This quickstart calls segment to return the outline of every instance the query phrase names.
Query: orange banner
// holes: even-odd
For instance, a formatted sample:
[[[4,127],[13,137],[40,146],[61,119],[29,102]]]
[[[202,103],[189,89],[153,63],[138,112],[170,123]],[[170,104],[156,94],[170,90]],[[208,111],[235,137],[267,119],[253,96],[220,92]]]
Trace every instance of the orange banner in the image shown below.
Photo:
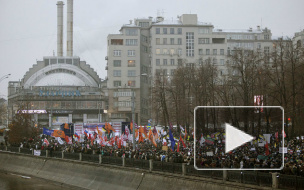
[[[52,136],[57,137],[65,138],[65,134],[64,131],[60,130],[54,130],[53,134],[52,135]]]

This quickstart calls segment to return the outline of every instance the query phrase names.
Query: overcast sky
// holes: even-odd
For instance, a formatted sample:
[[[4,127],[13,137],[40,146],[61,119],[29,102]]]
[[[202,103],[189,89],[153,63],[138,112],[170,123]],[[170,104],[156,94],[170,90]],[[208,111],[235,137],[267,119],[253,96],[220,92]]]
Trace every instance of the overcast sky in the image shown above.
[[[108,34],[113,34],[118,33],[122,25],[127,23],[135,18],[150,17],[148,16],[156,17],[158,12],[162,14],[166,19],[176,19],[177,15],[186,14],[197,14],[199,21],[212,23],[216,28],[229,29],[248,29],[249,27],[256,28],[257,25],[271,29],[273,36],[288,36],[292,37],[294,33],[304,29],[304,13],[303,9],[304,5],[304,0],[148,0],[74,0],[74,55],[79,57],[87,62],[98,74],[103,80],[107,74],[105,68],[106,64],[105,57],[107,53],[107,47],[106,40]],[[11,77],[0,82],[0,97],[6,98],[8,81],[19,81],[37,60],[42,60],[44,56],[52,56],[54,51],[57,55],[57,8],[56,4],[57,0],[0,0],[0,78],[10,72]],[[66,0],[63,0],[64,4],[64,30],[66,30]],[[66,55],[66,33],[64,33],[64,55]]]

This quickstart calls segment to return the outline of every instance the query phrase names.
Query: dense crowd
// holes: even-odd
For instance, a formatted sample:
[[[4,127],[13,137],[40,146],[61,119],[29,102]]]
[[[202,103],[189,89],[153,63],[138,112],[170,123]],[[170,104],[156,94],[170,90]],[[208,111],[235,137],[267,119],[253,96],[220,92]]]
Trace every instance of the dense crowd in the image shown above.
[[[261,168],[265,169],[269,168],[279,168],[283,165],[282,160],[282,155],[279,148],[282,147],[282,141],[275,137],[275,133],[271,135],[270,142],[263,146],[259,146],[258,139],[252,142],[247,143],[240,147],[226,154],[225,153],[225,133],[218,132],[215,137],[211,134],[206,136],[213,141],[204,140],[202,144],[202,138],[197,138],[196,149],[196,156],[194,160],[194,143],[193,138],[184,139],[184,144],[176,142],[173,150],[171,149],[169,136],[160,135],[156,148],[148,138],[143,141],[145,142],[137,143],[135,152],[133,149],[133,143],[127,141],[124,146],[118,146],[116,141],[109,147],[95,141],[91,141],[86,135],[80,143],[76,138],[70,143],[64,142],[60,144],[56,138],[45,135],[38,136],[28,139],[24,139],[22,143],[18,144],[11,144],[11,146],[16,146],[25,148],[45,150],[49,150],[51,155],[55,151],[61,151],[73,153],[96,154],[101,154],[104,156],[109,156],[122,157],[147,160],[151,159],[159,161],[193,164],[195,160],[197,167],[206,168]],[[280,172],[284,174],[293,175],[304,176],[304,139],[297,137],[293,139],[285,139],[285,145],[287,151],[284,155],[284,167]],[[167,145],[161,139],[166,139]]]

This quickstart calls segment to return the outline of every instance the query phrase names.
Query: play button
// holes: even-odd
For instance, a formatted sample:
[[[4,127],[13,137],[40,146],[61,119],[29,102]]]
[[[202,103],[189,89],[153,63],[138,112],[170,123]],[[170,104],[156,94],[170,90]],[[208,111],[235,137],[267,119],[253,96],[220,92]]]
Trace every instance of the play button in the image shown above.
[[[226,140],[225,149],[225,153],[227,153],[240,146],[243,145],[243,144],[253,140],[254,138],[250,135],[249,135],[238,129],[234,127],[229,124],[226,123],[225,126]]]

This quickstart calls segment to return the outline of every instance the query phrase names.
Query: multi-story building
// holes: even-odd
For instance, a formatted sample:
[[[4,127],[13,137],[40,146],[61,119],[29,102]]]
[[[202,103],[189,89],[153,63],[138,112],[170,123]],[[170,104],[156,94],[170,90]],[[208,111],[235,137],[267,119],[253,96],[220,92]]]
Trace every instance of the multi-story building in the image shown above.
[[[241,48],[251,50],[259,50],[265,52],[269,52],[272,45],[271,39],[272,35],[270,30],[266,28],[261,29],[258,25],[256,29],[233,30],[217,29],[210,23],[199,22],[196,14],[184,14],[175,20],[166,20],[160,16],[154,19],[152,17],[140,19],[134,19],[134,23],[130,23],[122,26],[120,30],[120,34],[112,34],[108,35],[108,54],[106,58],[108,61],[106,68],[108,72],[109,108],[109,117],[113,120],[130,121],[132,110],[132,91],[135,91],[135,109],[136,117],[135,122],[142,124],[146,124],[151,115],[151,109],[150,105],[151,97],[150,89],[148,84],[152,84],[153,77],[158,74],[166,75],[168,77],[173,76],[176,69],[182,65],[200,65],[207,59],[212,61],[217,67],[219,76],[227,74],[226,58],[230,54],[237,48]]]

